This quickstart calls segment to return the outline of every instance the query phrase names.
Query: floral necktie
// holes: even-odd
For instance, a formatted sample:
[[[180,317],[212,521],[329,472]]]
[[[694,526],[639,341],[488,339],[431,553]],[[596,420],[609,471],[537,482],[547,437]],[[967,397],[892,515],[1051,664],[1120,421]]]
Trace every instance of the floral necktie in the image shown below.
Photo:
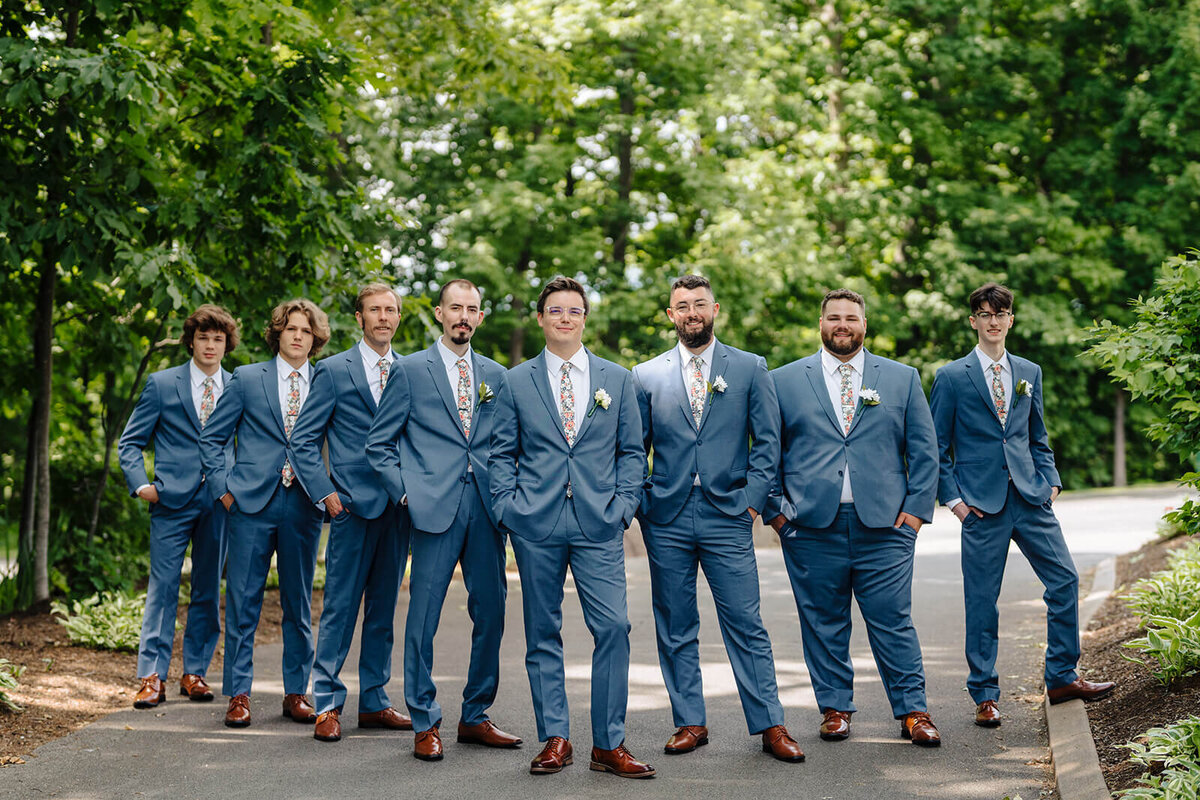
[[[697,355],[693,355],[689,362],[691,367],[689,385],[689,395],[694,423],[699,429],[703,413],[706,389],[702,371],[703,359]]]
[[[387,359],[381,357],[377,364],[379,371],[380,378],[379,387],[379,397],[375,397],[377,402],[382,395],[387,383],[389,373],[390,363]]]
[[[198,416],[201,428],[205,426],[215,406],[214,383],[213,377],[206,377],[202,384],[202,394]]]
[[[574,445],[576,433],[575,420],[575,402],[573,384],[570,375],[571,363],[565,362],[561,368],[559,393],[561,419],[569,447]]]
[[[1002,370],[1002,364],[996,363],[991,366],[992,376],[991,386],[992,394],[995,410],[1001,425],[1005,426],[1007,413],[1005,392],[1001,378]]]
[[[853,368],[849,363],[844,363],[837,368],[841,375],[840,390],[840,398],[842,425],[844,434],[848,435],[855,413],[855,399],[851,379]]]
[[[460,358],[456,364],[458,372],[457,393],[457,409],[465,436],[469,438],[472,420],[472,410],[469,373],[466,358]]]
[[[285,438],[290,442],[290,436],[300,409],[300,396],[299,383],[300,373],[294,369],[288,377],[289,385],[288,384],[287,406],[284,417],[284,426]],[[286,459],[281,474],[283,487],[290,487],[294,480],[295,474],[289,460]]]

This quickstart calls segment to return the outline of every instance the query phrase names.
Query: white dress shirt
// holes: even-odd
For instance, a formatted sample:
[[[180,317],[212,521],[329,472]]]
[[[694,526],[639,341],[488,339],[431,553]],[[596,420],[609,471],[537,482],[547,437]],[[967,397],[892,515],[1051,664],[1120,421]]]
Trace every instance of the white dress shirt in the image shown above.
[[[1011,365],[1006,351],[1002,354],[1000,359],[996,361],[976,346],[974,352],[980,364],[984,379],[984,384],[993,408],[995,406],[992,392],[993,366],[999,363],[1001,367],[1001,383],[1003,388],[1006,412],[1011,409],[1012,403],[1013,383]],[[946,503],[946,507],[952,510],[963,501],[961,497],[956,497]]]
[[[861,349],[847,362],[843,362],[822,347],[821,352],[822,369],[827,390],[835,415],[839,420],[839,429],[841,429],[841,385],[842,379],[840,369],[843,363],[848,363],[851,367],[850,383],[856,405],[859,399],[865,363],[865,350]],[[843,482],[840,502],[845,503],[853,502],[853,494],[850,480],[848,460],[843,467]]]
[[[695,355],[701,358],[701,370],[703,379],[707,387],[710,378],[716,338],[712,338],[706,348],[700,353],[692,353],[681,341],[677,346],[677,350],[681,363],[681,371],[685,395],[690,407],[691,399],[691,360]],[[698,471],[693,480],[693,486],[701,486]]]
[[[224,375],[222,370],[218,367],[217,371],[211,376],[205,375],[196,364],[194,359],[188,361],[191,392],[192,398],[197,417],[200,415],[201,402],[203,395],[203,383],[206,378],[213,377],[213,393],[214,407],[224,390]]]
[[[381,356],[365,343],[365,340],[360,340],[358,347],[363,363],[364,370],[373,399],[378,405],[383,391],[381,384],[378,363],[381,357],[389,363],[389,379],[391,374],[390,369],[395,359],[391,348],[389,347],[386,355]]]
[[[473,352],[469,346],[463,356],[458,356],[446,346],[440,336],[437,341],[437,348],[444,364],[451,391],[451,397],[457,401],[458,384],[459,380],[458,362],[461,358],[466,360],[468,379],[470,387],[469,395],[474,406],[475,390],[475,383],[473,371]]]
[[[565,360],[545,349],[544,352],[551,393],[561,416],[562,412],[560,389],[562,364],[571,363],[570,376],[573,390],[576,426],[577,433],[593,402],[590,390],[590,367],[586,349],[581,346],[570,358]]]
[[[311,366],[307,361],[298,368],[294,368],[281,356],[277,355],[275,361],[277,373],[277,384],[281,413],[286,417],[288,410],[288,396],[290,392],[290,385],[289,376],[295,370],[300,373],[298,382],[299,392],[299,407],[302,409],[309,393],[311,382]]]

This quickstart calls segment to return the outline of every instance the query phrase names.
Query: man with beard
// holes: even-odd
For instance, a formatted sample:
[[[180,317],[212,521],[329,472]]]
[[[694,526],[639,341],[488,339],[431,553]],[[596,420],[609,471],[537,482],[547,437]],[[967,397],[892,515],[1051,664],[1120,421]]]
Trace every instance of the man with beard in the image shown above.
[[[911,589],[915,540],[922,523],[932,520],[937,486],[937,444],[930,412],[915,369],[872,354],[862,347],[866,331],[865,300],[848,289],[837,289],[824,296],[819,323],[822,351],[772,371],[782,415],[781,479],[763,514],[781,537],[782,547],[800,618],[803,648],[817,702],[824,716],[819,735],[827,741],[848,738],[853,704],[853,670],[849,650],[851,630],[850,602],[853,595],[865,620],[872,651],[895,718],[902,721],[900,735],[921,746],[939,746],[940,736],[927,711],[921,648],[911,618]]]
[[[506,380],[503,366],[474,352],[469,343],[484,314],[479,290],[472,282],[458,278],[442,285],[434,313],[444,334],[428,349],[402,359],[389,380],[367,440],[367,459],[379,474],[393,502],[407,507],[412,521],[412,566],[404,652],[405,693],[415,732],[414,757],[424,760],[440,760],[444,755],[439,731],[442,715],[432,675],[433,641],[455,565],[461,563],[473,628],[471,652],[457,733],[459,742],[509,748],[520,746],[522,740],[497,728],[486,715],[496,696],[506,600],[505,543],[492,518],[487,466],[495,397]]]
[[[719,343],[712,334],[719,308],[707,278],[689,274],[673,282],[666,312],[678,335],[678,346],[633,369],[647,450],[653,449],[653,471],[644,486],[640,519],[649,558],[659,658],[677,729],[664,748],[667,754],[687,753],[708,742],[699,653],[699,617],[696,594],[697,566],[702,567],[714,597],[719,622],[750,734],[761,734],[764,751],[785,762],[804,761],[804,754],[783,726],[784,713],[778,697],[771,643],[760,616],[759,582],[753,544],[753,525],[775,480],[779,457],[779,408],[764,359]]]
[[[321,499],[332,520],[326,552],[326,584],[313,670],[313,693],[317,716],[313,737],[321,741],[338,741],[341,737],[340,716],[348,691],[338,675],[348,654],[361,603],[364,611],[360,642],[358,727],[411,730],[411,720],[392,706],[385,688],[390,678],[394,615],[400,580],[409,550],[408,514],[390,498],[378,475],[364,458],[366,439],[397,354],[390,347],[400,319],[398,294],[387,284],[373,283],[361,288],[356,299],[356,318],[364,337],[348,350],[320,361],[315,369],[310,393],[291,434],[291,454],[294,467],[308,496]],[[323,443],[328,449],[328,474],[321,453]]]

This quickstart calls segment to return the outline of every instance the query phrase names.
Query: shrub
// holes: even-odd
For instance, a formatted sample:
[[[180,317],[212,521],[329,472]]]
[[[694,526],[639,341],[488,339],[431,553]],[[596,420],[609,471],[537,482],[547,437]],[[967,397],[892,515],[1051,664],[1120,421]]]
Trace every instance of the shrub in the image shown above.
[[[1196,613],[1185,619],[1163,616],[1151,616],[1146,620],[1152,627],[1147,630],[1146,635],[1123,643],[1124,647],[1140,650],[1158,661],[1158,669],[1152,668],[1152,673],[1165,687],[1177,680],[1200,671],[1200,609]],[[1136,657],[1123,656],[1127,659],[1141,663],[1148,663]]]
[[[1193,542],[1168,554],[1168,568],[1137,582],[1123,598],[1145,627],[1150,617],[1172,617],[1176,619],[1185,619],[1200,610],[1200,542]]]
[[[25,667],[15,664],[4,658],[0,658],[0,712],[20,712],[24,710],[7,693],[18,688],[18,678],[23,674]]]
[[[1139,778],[1138,785],[1117,793],[1122,800],[1194,800],[1200,796],[1200,717],[1191,716],[1164,727],[1154,728],[1146,732],[1143,742],[1131,742],[1124,746],[1131,750],[1130,761],[1146,767],[1148,771]],[[1157,764],[1162,766],[1162,773],[1154,774]]]
[[[136,595],[108,592],[72,602],[70,609],[64,602],[56,601],[51,604],[52,613],[60,616],[59,622],[66,628],[71,641],[94,648],[133,652],[137,650],[146,596],[144,592]]]

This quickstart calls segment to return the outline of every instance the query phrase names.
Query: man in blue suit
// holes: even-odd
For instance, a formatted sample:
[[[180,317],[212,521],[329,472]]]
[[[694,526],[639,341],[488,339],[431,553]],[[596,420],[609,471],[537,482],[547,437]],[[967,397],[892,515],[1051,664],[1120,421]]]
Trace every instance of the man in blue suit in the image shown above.
[[[771,372],[782,411],[782,449],[780,491],[772,496],[765,515],[779,534],[800,618],[804,654],[823,719],[819,734],[827,741],[848,738],[853,704],[853,669],[849,652],[851,628],[850,602],[853,595],[865,620],[872,651],[895,718],[902,721],[900,735],[921,746],[939,746],[940,736],[927,711],[922,653],[911,617],[911,589],[915,540],[922,523],[932,520],[937,486],[937,444],[929,409],[915,369],[870,353],[862,347],[866,332],[865,300],[855,292],[841,288],[825,295],[819,320],[822,350]]]
[[[314,722],[316,713],[306,697],[314,652],[311,625],[311,596],[323,512],[301,487],[288,456],[288,440],[311,387],[310,359],[318,354],[331,335],[326,314],[307,298],[283,302],[274,309],[264,337],[275,359],[237,368],[201,437],[201,461],[211,496],[219,500],[230,515],[226,591],[223,691],[230,699],[224,722],[228,727],[245,727],[251,723],[250,696],[253,679],[253,646],[272,557],[277,557],[283,622],[283,715],[301,723]],[[223,453],[236,438],[236,460],[230,465]]]
[[[361,603],[363,607],[359,662],[360,683],[358,725],[362,728],[411,729],[411,720],[392,706],[385,687],[390,678],[394,612],[409,545],[408,514],[390,498],[379,476],[368,463],[365,452],[367,435],[397,356],[390,345],[400,321],[398,293],[384,283],[373,283],[361,288],[356,299],[356,318],[364,337],[352,348],[322,360],[314,370],[312,389],[291,435],[291,455],[296,473],[309,497],[321,500],[332,519],[326,553],[326,585],[313,668],[313,692],[317,715],[313,738],[322,741],[338,741],[341,737],[340,716],[348,693],[339,675],[352,641]],[[329,473],[325,468],[321,450],[323,444],[328,447]]]
[[[970,294],[970,323],[978,338],[976,349],[938,370],[931,394],[931,406],[938,437],[940,461],[939,498],[955,513],[962,525],[961,555],[966,613],[966,655],[969,668],[968,689],[976,706],[975,724],[988,728],[1001,725],[997,660],[999,614],[997,605],[1010,541],[1015,541],[1046,588],[1047,642],[1044,681],[1051,704],[1074,698],[1090,700],[1110,692],[1114,682],[1093,683],[1079,678],[1078,581],[1076,569],[1051,505],[1062,487],[1044,425],[1041,369],[1037,364],[1006,352],[1005,341],[1014,321],[1012,291],[990,282]]]
[[[130,493],[149,502],[151,515],[150,572],[137,664],[141,684],[134,701],[134,708],[152,708],[165,701],[164,685],[172,655],[181,571],[186,551],[191,543],[191,593],[183,645],[183,672],[179,691],[194,701],[211,701],[214,695],[204,679],[220,635],[219,588],[225,553],[225,512],[205,489],[199,454],[200,435],[231,375],[220,367],[223,357],[238,345],[238,325],[223,307],[202,304],[185,322],[182,340],[191,357],[187,364],[154,373],[149,377],[118,444],[120,462]],[[149,446],[155,450],[155,479],[148,481],[143,452]]]
[[[588,352],[581,342],[590,304],[580,283],[561,276],[546,283],[537,301],[537,317],[547,344],[540,355],[512,369],[497,398],[489,464],[495,519],[511,536],[521,581],[527,650],[526,661],[539,737],[546,744],[529,768],[533,774],[557,773],[572,761],[561,632],[563,589],[568,564],[594,644],[591,675],[592,769],[632,778],[653,777],[654,768],[635,759],[624,746],[630,648],[622,535],[636,512],[645,465],[640,417],[631,373]]]
[[[678,334],[678,346],[633,369],[647,451],[653,448],[653,471],[646,483],[639,517],[649,557],[659,658],[677,729],[664,748],[669,755],[690,752],[708,742],[699,653],[699,616],[696,597],[697,566],[702,566],[714,597],[719,621],[750,733],[763,735],[763,749],[782,761],[800,762],[805,755],[783,726],[784,712],[778,697],[771,643],[760,616],[759,582],[753,544],[753,522],[764,507],[779,465],[779,405],[763,358],[721,344],[712,333],[720,309],[707,278],[689,274],[673,282],[666,311]]]
[[[505,544],[492,519],[487,464],[496,394],[506,381],[504,367],[472,350],[469,342],[484,316],[479,289],[472,282],[458,278],[442,285],[434,314],[444,331],[432,347],[404,358],[391,376],[367,440],[367,458],[380,475],[392,501],[407,507],[412,523],[410,596],[405,630],[404,681],[406,700],[415,731],[414,756],[423,760],[439,760],[444,756],[439,730],[442,714],[432,676],[433,642],[455,565],[461,563],[473,628],[471,652],[457,733],[459,742],[514,748],[523,740],[498,729],[486,715],[497,694],[506,597]]]

